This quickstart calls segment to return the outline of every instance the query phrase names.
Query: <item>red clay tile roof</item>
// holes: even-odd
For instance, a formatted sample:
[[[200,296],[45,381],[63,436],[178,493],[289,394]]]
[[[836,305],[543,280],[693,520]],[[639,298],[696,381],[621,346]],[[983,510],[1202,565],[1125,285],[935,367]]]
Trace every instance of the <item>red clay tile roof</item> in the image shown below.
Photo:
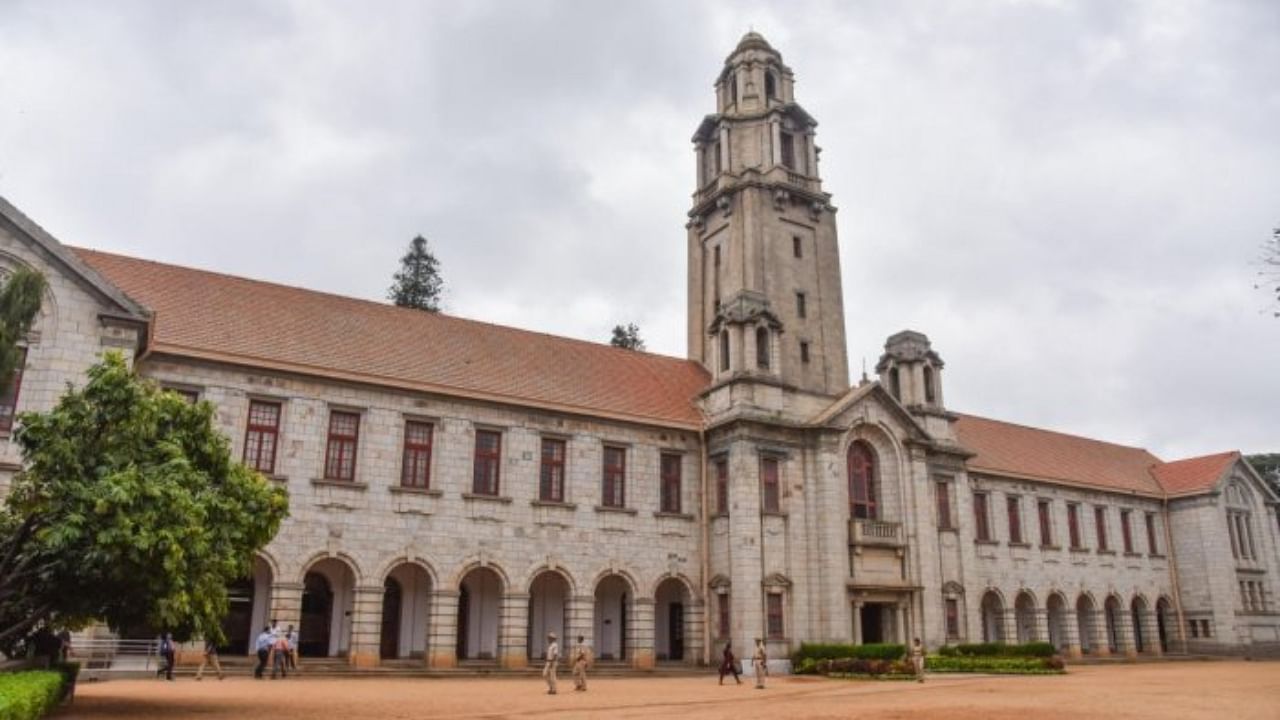
[[[709,374],[694,362],[357,299],[73,247],[75,254],[133,299],[154,312],[150,351],[484,400],[691,429],[702,426],[702,417],[693,400],[709,383]]]
[[[1242,457],[1238,451],[1227,452],[1164,463],[1153,468],[1152,473],[1168,494],[1175,495],[1211,490],[1230,466]]]
[[[1161,495],[1163,491],[1150,472],[1150,468],[1162,462],[1146,450],[1035,428],[968,415],[960,415],[956,427],[961,446],[977,454],[968,461],[969,470],[1115,490]]]

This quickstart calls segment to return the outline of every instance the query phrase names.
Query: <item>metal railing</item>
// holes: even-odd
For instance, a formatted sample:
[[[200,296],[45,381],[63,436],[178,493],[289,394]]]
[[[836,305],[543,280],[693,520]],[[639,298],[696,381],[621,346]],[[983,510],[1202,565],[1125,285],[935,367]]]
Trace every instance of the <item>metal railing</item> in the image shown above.
[[[136,672],[157,671],[162,664],[158,655],[158,644],[157,640],[106,638],[77,638],[72,642],[67,660],[80,663],[82,671],[103,672]]]
[[[857,545],[883,545],[896,546],[902,544],[901,523],[866,519],[852,519],[850,523],[850,535],[851,543]]]

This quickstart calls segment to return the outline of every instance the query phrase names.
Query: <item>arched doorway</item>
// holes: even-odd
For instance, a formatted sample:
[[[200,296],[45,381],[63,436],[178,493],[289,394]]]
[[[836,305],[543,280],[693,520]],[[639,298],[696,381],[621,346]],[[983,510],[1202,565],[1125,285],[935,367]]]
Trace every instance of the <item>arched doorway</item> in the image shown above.
[[[228,585],[228,611],[221,624],[225,644],[219,647],[219,652],[224,655],[250,655],[254,649],[253,641],[263,626],[269,623],[270,591],[273,581],[272,572],[268,563],[259,557],[255,557],[251,575]]]
[[[1120,636],[1123,610],[1120,602],[1115,596],[1109,596],[1104,604],[1104,608],[1106,635],[1106,641],[1110,652],[1117,653],[1121,648],[1121,640]]]
[[[351,620],[350,613],[354,603],[355,573],[345,562],[336,558],[326,558],[314,563],[304,576],[299,633],[299,654],[305,657],[339,656],[346,653],[350,646]]]
[[[1082,653],[1091,653],[1095,651],[1094,643],[1096,636],[1096,629],[1095,625],[1096,609],[1094,602],[1090,596],[1083,594],[1078,597],[1076,605],[1077,620],[1079,640]]]
[[[566,636],[568,599],[570,594],[569,584],[562,574],[552,571],[547,571],[539,574],[530,585],[529,594],[529,616],[527,646],[528,659],[541,660],[545,658],[548,633],[554,633],[559,637],[563,655],[567,655],[567,649],[574,641]]]
[[[1047,621],[1049,641],[1059,652],[1064,652],[1068,649],[1067,626],[1067,606],[1066,601],[1058,592],[1049,596],[1047,604]]]
[[[1004,623],[1004,611],[1003,602],[999,594],[993,591],[989,591],[984,594],[981,605],[981,613],[983,641],[988,643],[997,642],[1005,642]]]
[[[481,567],[472,570],[466,574],[460,584],[459,593],[457,657],[461,660],[493,660],[497,658],[500,609],[500,600],[503,590],[502,580],[492,569]]]
[[[1162,597],[1157,600],[1156,611],[1157,637],[1162,652],[1167,653],[1169,650],[1169,628],[1173,623],[1173,614],[1171,604],[1167,598]]]
[[[596,644],[596,654],[600,660],[623,660],[629,658],[629,627],[633,598],[633,590],[629,582],[622,576],[614,574],[603,578],[596,584],[594,614],[594,636]]]
[[[420,566],[406,561],[395,566],[387,575],[384,581],[384,589],[381,626],[381,656],[385,659],[426,657],[431,584],[430,575]]]
[[[1140,653],[1149,651],[1145,636],[1147,629],[1144,621],[1148,606],[1143,596],[1136,596],[1132,599],[1130,608],[1131,614],[1131,624],[1133,636],[1133,642],[1135,650]]]
[[[683,661],[692,654],[686,652],[689,639],[687,635],[687,623],[691,602],[691,596],[685,584],[677,578],[667,578],[659,584],[655,593],[655,653],[658,660]]]
[[[1029,592],[1024,591],[1019,593],[1015,601],[1016,630],[1018,643],[1028,643],[1038,640],[1038,632],[1036,626],[1036,607],[1034,599]]]

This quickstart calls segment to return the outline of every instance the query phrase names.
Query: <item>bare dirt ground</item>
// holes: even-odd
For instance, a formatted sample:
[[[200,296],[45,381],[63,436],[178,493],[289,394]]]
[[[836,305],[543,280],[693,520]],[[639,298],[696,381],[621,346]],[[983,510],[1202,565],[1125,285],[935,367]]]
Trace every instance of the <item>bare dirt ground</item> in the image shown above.
[[[1054,718],[1201,718],[1280,719],[1280,663],[1224,661],[1078,667],[1065,676],[1002,677],[931,676],[928,683],[831,680],[812,678],[775,678],[765,691],[754,690],[750,684],[717,686],[716,678],[606,678],[592,681],[587,693],[574,693],[571,682],[561,681],[559,695],[547,696],[540,681],[519,679],[298,679],[262,682],[242,677],[202,681],[120,680],[79,685],[74,705],[53,715],[60,720],[110,718],[198,718],[205,720],[340,718],[350,720],[427,718],[617,718],[688,717],[737,720],[744,717],[797,718],[937,718],[955,719]]]

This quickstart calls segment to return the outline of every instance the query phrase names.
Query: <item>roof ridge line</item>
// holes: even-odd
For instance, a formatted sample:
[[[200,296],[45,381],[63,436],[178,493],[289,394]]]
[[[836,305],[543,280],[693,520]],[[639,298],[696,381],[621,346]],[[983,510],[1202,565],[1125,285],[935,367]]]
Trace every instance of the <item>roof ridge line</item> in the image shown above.
[[[1119,443],[1064,431],[1030,425],[1023,423],[1003,420],[957,411],[951,411],[956,414],[964,417],[1041,432],[1126,449],[1142,451],[1155,458],[1161,463],[1166,462],[1145,447]]]

